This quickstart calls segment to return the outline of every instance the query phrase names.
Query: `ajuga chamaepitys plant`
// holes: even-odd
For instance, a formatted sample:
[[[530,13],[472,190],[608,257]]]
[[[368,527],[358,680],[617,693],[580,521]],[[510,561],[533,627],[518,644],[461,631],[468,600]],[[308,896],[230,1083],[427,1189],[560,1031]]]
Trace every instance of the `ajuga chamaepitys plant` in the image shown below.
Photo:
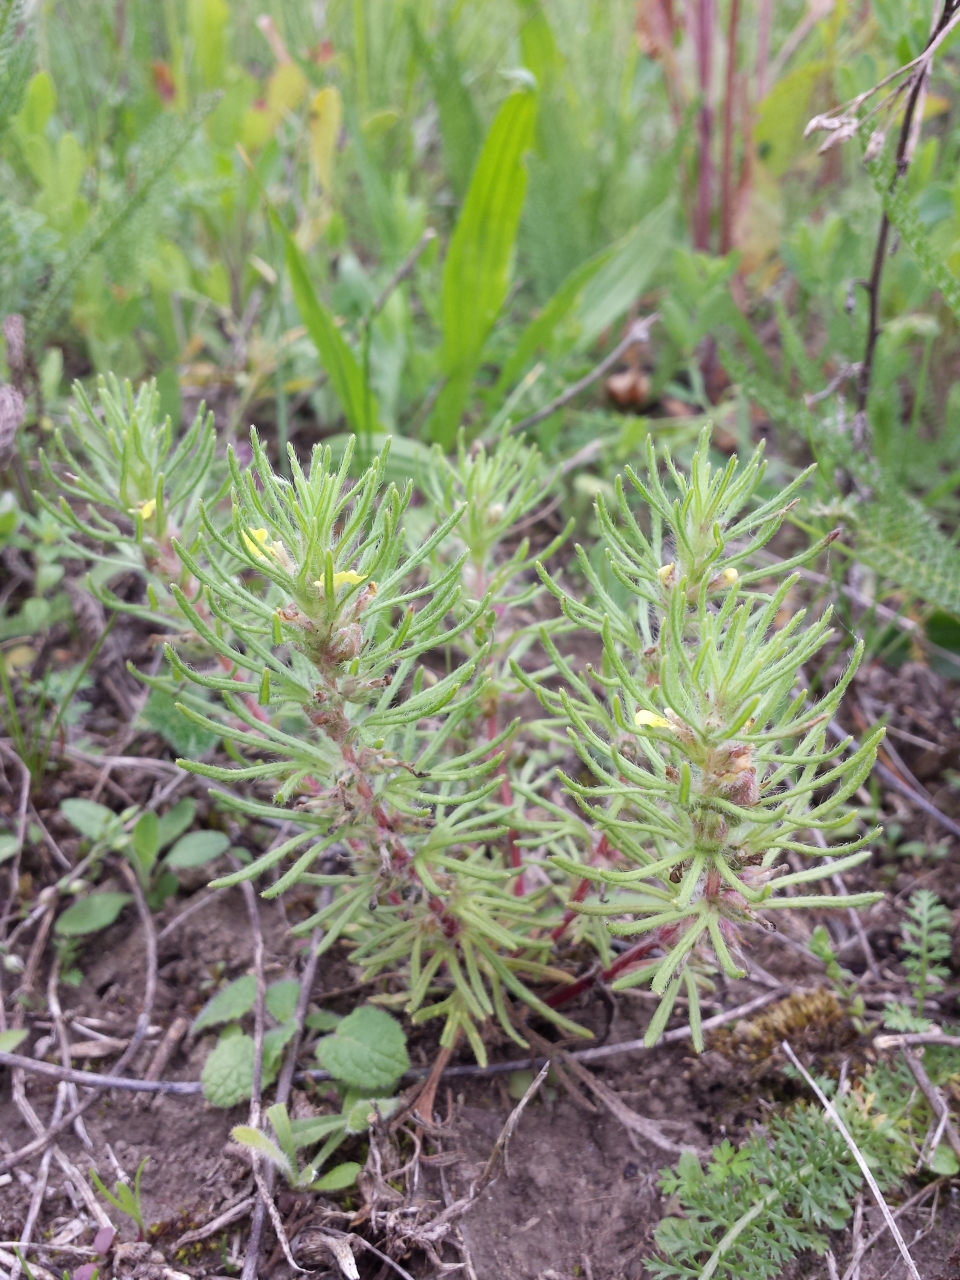
[[[509,729],[477,744],[467,730],[484,693],[483,670],[489,643],[478,630],[490,603],[485,592],[467,608],[457,608],[466,551],[430,574],[431,556],[465,515],[457,506],[412,553],[407,551],[400,522],[412,492],[383,487],[385,453],[357,480],[350,480],[351,449],[334,470],[329,450],[316,449],[307,472],[290,452],[292,483],[276,475],[254,432],[252,466],[243,472],[232,454],[233,526],[223,532],[202,511],[204,556],[175,543],[182,561],[202,590],[194,600],[173,586],[184,614],[219,659],[209,670],[196,669],[168,650],[175,671],[218,695],[216,718],[184,707],[192,721],[225,737],[241,758],[234,769],[181,760],[183,766],[223,783],[270,784],[274,799],[223,797],[248,816],[276,815],[276,804],[287,806],[296,834],[220,885],[254,877],[296,855],[266,894],[277,895],[296,883],[333,889],[333,897],[297,929],[325,928],[324,948],[345,937],[368,974],[398,969],[407,975],[412,1019],[445,1018],[441,1044],[450,1046],[462,1028],[481,1061],[486,1052],[477,1026],[495,1015],[506,1032],[521,1041],[503,999],[508,991],[570,1030],[581,1030],[538,1000],[523,980],[562,977],[544,963],[551,939],[530,937],[536,904],[510,893],[505,884],[517,875],[503,860],[497,843],[510,826],[510,807],[494,801],[500,746]],[[472,632],[464,651],[454,642]]]
[[[41,462],[48,479],[61,496],[57,505],[38,492],[37,499],[60,524],[73,555],[95,561],[90,580],[104,604],[149,618],[157,624],[182,626],[182,617],[168,590],[173,582],[189,588],[186,572],[173,550],[172,539],[193,547],[200,529],[199,502],[215,498],[223,467],[215,462],[216,434],[212,416],[202,403],[191,425],[177,442],[170,417],[162,418],[156,381],[145,383],[135,393],[128,381],[121,385],[113,375],[98,382],[99,414],[79,381],[72,388],[80,411],[71,407],[70,446],[59,429],[55,437],[55,464],[40,451]],[[131,603],[109,592],[109,582],[130,571],[145,579],[147,601]]]
[[[659,1037],[682,985],[686,987],[694,1044],[702,1046],[695,960],[714,962],[732,977],[744,973],[736,958],[743,922],[764,922],[756,908],[862,906],[880,895],[788,896],[783,891],[844,871],[866,858],[872,833],[831,847],[832,863],[824,864],[821,850],[801,837],[809,830],[829,830],[847,821],[844,803],[870,772],[882,730],[870,734],[859,749],[845,757],[849,741],[828,747],[825,732],[858,663],[858,648],[837,685],[811,704],[799,681],[804,663],[822,648],[830,634],[830,610],[805,627],[803,609],[783,619],[794,567],[820,553],[830,536],[773,569],[745,568],[780,525],[807,472],[774,497],[751,507],[764,472],[760,449],[742,469],[733,457],[722,471],[710,467],[708,431],[703,433],[688,477],[666,458],[673,492],[662,482],[652,441],[643,480],[627,468],[627,480],[646,510],[638,519],[618,478],[615,517],[599,499],[596,510],[615,591],[607,588],[586,554],[578,549],[581,568],[593,591],[590,604],[581,603],[541,573],[568,618],[602,638],[602,669],[578,672],[547,633],[542,636],[560,687],[522,675],[570,738],[587,774],[562,779],[603,841],[584,863],[557,852],[555,865],[602,895],[570,903],[572,911],[605,918],[611,935],[634,939],[633,968],[614,984],[624,986],[647,980],[662,998],[647,1033],[649,1044]],[[787,853],[816,860],[800,870],[789,869]]]

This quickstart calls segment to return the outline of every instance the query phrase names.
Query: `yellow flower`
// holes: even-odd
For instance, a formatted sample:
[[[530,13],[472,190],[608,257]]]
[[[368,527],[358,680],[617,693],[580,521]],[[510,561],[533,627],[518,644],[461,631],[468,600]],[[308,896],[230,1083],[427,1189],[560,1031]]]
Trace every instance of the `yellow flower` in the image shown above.
[[[644,710],[639,710],[635,716],[635,723],[639,726],[644,726],[669,729],[672,727],[667,719],[654,713]]]
[[[360,575],[355,571],[350,570],[333,573],[333,582],[334,590],[337,591],[341,586],[348,585],[356,585],[366,581],[366,576]],[[323,596],[324,591],[324,584],[322,580],[317,580],[314,584]],[[375,588],[374,583],[370,586]]]
[[[156,499],[149,499],[136,508],[131,508],[129,513],[134,514],[139,513],[145,521],[149,519],[156,513]]]
[[[287,571],[292,573],[295,567],[292,560],[281,541],[268,542],[269,533],[264,527],[247,531],[242,531],[243,540],[248,550],[254,557],[266,561],[268,555]]]
[[[673,562],[663,566],[658,570],[658,577],[662,585],[667,585],[673,574],[675,566]]]
[[[736,568],[728,567],[722,572],[721,577],[725,583],[731,586],[735,584],[739,578],[739,574]]]
[[[245,544],[249,552],[255,557],[262,560],[266,560],[266,557],[261,549],[266,543],[269,534],[265,528],[260,528],[242,532],[242,536]]]

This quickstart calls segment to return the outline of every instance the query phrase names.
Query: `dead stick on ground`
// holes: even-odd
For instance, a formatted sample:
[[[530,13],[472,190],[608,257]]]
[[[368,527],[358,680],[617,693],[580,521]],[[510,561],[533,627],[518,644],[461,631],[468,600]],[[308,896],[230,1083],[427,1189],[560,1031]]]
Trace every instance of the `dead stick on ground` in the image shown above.
[[[901,1052],[917,1084],[931,1108],[935,1117],[940,1123],[943,1133],[955,1155],[960,1159],[960,1135],[949,1117],[949,1110],[941,1094],[931,1082],[918,1057],[905,1045],[901,1045]]]
[[[859,1242],[841,1280],[855,1280],[860,1263],[865,1254],[881,1239],[888,1229],[885,1221],[884,1225],[865,1241]],[[951,1180],[950,1176],[944,1176],[926,1186],[891,1213],[896,1219],[913,1208],[917,1207],[932,1193]]]
[[[128,1046],[114,1067],[117,1078],[136,1055],[149,1029],[156,992],[157,976],[157,958],[156,935],[152,918],[138,881],[132,871],[125,863],[120,863],[120,869],[127,877],[133,891],[135,901],[145,935],[146,967],[143,1002],[134,1033]],[[0,1174],[8,1171],[33,1155],[44,1150],[56,1133],[69,1126],[102,1096],[103,1088],[97,1088],[30,1143],[0,1161]],[[52,1064],[35,1063],[27,1058],[7,1063],[13,1067],[29,1064],[29,1069],[50,1068]],[[74,1078],[71,1073],[60,1075],[61,1080]],[[4,1058],[18,1058],[18,1055],[4,1055]],[[44,930],[42,925],[37,938]],[[47,1069],[41,1074],[51,1074]]]
[[[0,939],[5,936],[7,922],[19,895],[20,864],[25,837],[31,780],[30,771],[17,752],[5,742],[0,739],[0,754],[19,770],[21,777],[21,786],[18,807],[14,854],[10,864],[9,875],[10,890],[0,917]]]
[[[817,1097],[829,1119],[836,1126],[857,1163],[896,1243],[912,1280],[922,1280],[893,1216],[867,1163],[836,1110],[798,1058],[787,1041],[783,1041],[781,1046],[784,1052]]]
[[[227,1226],[245,1217],[255,1205],[256,1197],[248,1196],[226,1210],[204,1226],[186,1233],[177,1240],[173,1248],[174,1254],[187,1245],[199,1242],[215,1234]]]
[[[59,1000],[58,989],[60,969],[60,958],[58,954],[54,959],[48,979],[47,992],[48,1008],[57,1037],[62,1066],[69,1069],[72,1065],[69,1035]],[[83,1145],[89,1150],[94,1150],[81,1115],[74,1122],[74,1132]],[[76,1106],[79,1100],[75,1084],[69,1081],[65,1087],[65,1097],[72,1106]]]
[[[47,1187],[50,1167],[53,1155],[53,1148],[49,1146],[43,1155],[34,1185],[33,1192],[18,1247],[22,1249],[30,1244],[32,1235],[40,1212]],[[58,1119],[63,1112],[68,1086],[62,1082],[58,1087],[53,1119]],[[18,1280],[23,1268],[18,1257],[10,1272],[10,1280]]]
[[[63,1068],[47,1062],[0,1051],[0,1065],[21,1069],[56,1080],[68,1080],[100,1091],[111,1088],[129,1092],[162,1093],[185,1096],[202,1094],[201,1081],[183,1081],[136,1079]],[[678,1028],[664,1034],[652,1049],[641,1039],[611,1044],[593,1049],[572,1051],[567,1056],[579,1062],[594,1061],[622,1053],[651,1052],[660,1046],[679,1043],[689,1038],[689,1028]],[[442,1079],[469,1078],[481,1079],[518,1070],[539,1069],[545,1062],[539,1057],[493,1063],[487,1066],[456,1066],[444,1071]],[[787,992],[790,988],[782,987],[705,1020],[702,1025],[704,1032],[741,1020]],[[890,1047],[886,1042],[937,1043],[960,1046],[960,1038],[945,1037],[928,1033],[921,1037],[877,1037],[876,1047]],[[0,1160],[0,1174],[5,1173],[43,1147],[32,1144]],[[327,1071],[304,1071],[299,1078],[323,1081],[331,1079]],[[72,1123],[74,1112],[59,1121],[58,1129]],[[94,1093],[79,1106],[83,1111],[100,1093]],[[406,1072],[404,1078],[423,1078],[419,1071]],[[129,1049],[118,1066],[128,1057]]]
[[[650,331],[655,322],[660,318],[657,312],[649,316],[634,322],[626,335],[610,354],[582,378],[567,389],[547,405],[512,426],[511,431],[525,431],[556,412],[597,381],[618,362],[630,347],[648,340]]]
[[[478,1179],[470,1188],[466,1196],[450,1205],[424,1228],[418,1232],[418,1239],[432,1243],[444,1237],[453,1221],[462,1216],[477,1200],[483,1191],[495,1181],[500,1165],[505,1167],[509,1142],[526,1107],[546,1078],[550,1065],[548,1061],[541,1068],[538,1074],[508,1118],[500,1132],[489,1157]]]
[[[247,909],[254,941],[254,966],[256,978],[256,989],[253,1073],[249,1122],[251,1128],[259,1129],[261,1116],[261,1093],[265,1003],[264,948],[257,901],[254,889],[248,880],[241,885]],[[256,1280],[258,1271],[260,1244],[268,1200],[272,1206],[272,1198],[264,1187],[257,1152],[252,1152],[252,1166],[258,1194],[251,1223],[251,1229],[240,1280]],[[285,1242],[285,1236],[281,1230],[279,1238]]]
[[[932,1031],[921,1033],[895,1034],[876,1036],[873,1042],[874,1048],[881,1051],[892,1048],[901,1048],[906,1045],[925,1045],[929,1044],[956,1047],[960,1047],[960,1037],[946,1035],[939,1031]]]

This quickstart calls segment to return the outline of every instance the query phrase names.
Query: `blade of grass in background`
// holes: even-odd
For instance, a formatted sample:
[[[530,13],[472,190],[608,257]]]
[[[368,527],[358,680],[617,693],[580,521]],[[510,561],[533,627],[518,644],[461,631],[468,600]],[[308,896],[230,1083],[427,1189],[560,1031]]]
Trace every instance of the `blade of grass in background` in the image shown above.
[[[316,348],[322,366],[327,372],[331,386],[339,400],[351,430],[366,437],[380,429],[378,407],[372,389],[366,384],[360,364],[339,331],[334,316],[318,296],[312,284],[304,257],[293,237],[274,213],[274,223],[284,240],[286,265],[294,298],[308,333]]]
[[[442,289],[443,345],[441,365],[446,380],[430,420],[430,436],[447,449],[453,444],[471,380],[480,361],[482,350],[507,294],[514,247],[527,184],[524,156],[532,142],[538,96],[528,89],[520,89],[503,103],[490,129],[475,170],[450,245],[444,267]]]

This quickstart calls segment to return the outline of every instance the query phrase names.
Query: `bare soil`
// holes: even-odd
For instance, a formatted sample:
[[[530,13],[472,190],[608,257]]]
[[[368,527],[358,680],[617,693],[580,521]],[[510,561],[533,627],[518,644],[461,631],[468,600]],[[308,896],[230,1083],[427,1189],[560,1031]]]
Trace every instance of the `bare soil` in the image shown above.
[[[446,1245],[443,1260],[449,1264],[469,1255],[477,1280],[641,1280],[663,1206],[657,1173],[677,1156],[631,1134],[610,1112],[553,1078],[520,1118],[504,1168],[461,1220],[462,1255]],[[179,1246],[180,1238],[251,1196],[251,1171],[230,1140],[231,1127],[246,1120],[247,1106],[219,1111],[196,1096],[142,1096],[105,1092],[84,1116],[84,1130],[62,1132],[57,1145],[83,1175],[92,1163],[112,1185],[112,1157],[130,1174],[148,1156],[142,1183],[148,1245],[103,1259],[101,1274],[154,1280],[239,1274],[249,1223],[246,1213],[203,1242]],[[746,1031],[737,1024],[714,1036],[700,1058],[685,1044],[611,1057],[590,1069],[633,1110],[663,1124],[672,1141],[705,1151],[724,1137],[741,1140],[768,1109],[798,1095],[784,1082],[774,1035],[757,1045],[764,1010]],[[241,891],[209,892],[205,867],[153,919],[159,939],[152,1030],[129,1074],[144,1075],[164,1034],[179,1019],[189,1023],[217,985],[252,970],[251,933]],[[862,731],[857,718],[888,714],[896,756],[885,759],[912,772],[944,814],[960,814],[960,795],[949,775],[960,762],[960,689],[918,662],[893,670],[871,666],[858,679],[850,701],[851,731]],[[464,1193],[483,1167],[520,1091],[506,1074],[451,1079],[438,1090],[439,1129],[427,1135],[421,1183],[405,1199],[426,1222]],[[85,1059],[92,1069],[107,1072],[133,1028],[143,999],[146,949],[143,924],[129,907],[114,926],[79,950],[82,983],[58,988],[73,1042],[95,1032],[113,1042],[102,1058]],[[887,895],[866,917],[867,933],[886,988],[902,980],[897,954],[904,898],[922,884],[934,889],[953,910],[960,911],[960,850],[956,841],[894,791],[883,791],[883,810],[902,827],[902,838],[941,846],[937,862],[877,851],[873,863],[847,878],[850,890],[881,886]],[[720,984],[715,997],[718,1010],[739,1005],[780,982],[811,992],[824,985],[822,973],[792,942],[805,942],[812,924],[785,913],[780,934],[750,937],[757,981]],[[822,995],[776,1006],[796,1046],[817,1070],[831,1072],[867,1059],[872,1052],[842,1012],[834,1013],[825,987]],[[960,1280],[960,1200],[952,1185],[931,1205],[905,1215],[901,1223],[924,1280]],[[393,1229],[382,1205],[370,1219],[358,1190],[330,1198],[282,1192],[277,1205],[296,1248],[315,1226],[334,1223],[382,1244]],[[82,1195],[54,1159],[34,1239],[90,1246],[96,1229]],[[614,1001],[595,990],[583,997],[575,1015],[613,1044],[641,1036],[654,1006],[642,995],[624,992]],[[299,972],[302,945],[288,931],[309,909],[295,898],[260,904],[267,981]],[[43,999],[53,951],[49,944],[40,951],[32,987],[21,992],[32,1035],[19,1052],[59,1062]],[[76,843],[56,807],[63,795],[90,795],[99,771],[79,765],[64,769],[38,807],[43,821],[72,861]],[[347,954],[336,949],[320,963],[313,1002],[346,1014],[362,996]],[[0,1241],[17,1240],[28,1209],[38,1165],[38,1156],[19,1164],[0,1188]],[[862,977],[861,992],[875,1013],[884,998],[868,974],[858,938],[839,914],[830,922],[843,964]],[[33,1138],[12,1098],[10,1072],[0,1072],[0,1159]],[[214,1037],[185,1034],[162,1070],[163,1079],[196,1080]],[[102,797],[117,806],[149,798],[156,779],[122,771],[110,776]],[[872,1249],[861,1267],[861,1280],[905,1274],[889,1237]],[[42,857],[25,867],[20,897],[27,903],[58,871]],[[434,1030],[408,1028],[413,1063],[429,1067],[438,1053]],[[53,1111],[56,1085],[28,1074],[26,1095],[41,1118]],[[292,1275],[268,1227],[262,1276]],[[428,1254],[418,1249],[396,1258],[418,1280],[438,1273]],[[783,1279],[827,1276],[825,1260],[810,1255],[791,1264]],[[294,1092],[294,1109],[325,1106],[324,1086],[305,1083]],[[359,1253],[361,1280],[380,1280],[392,1272],[372,1254]],[[123,718],[114,717],[101,671],[101,731],[106,741]],[[55,1275],[81,1266],[77,1255],[47,1253],[42,1259]],[[841,1273],[852,1247],[849,1228],[831,1242]],[[260,840],[210,808],[207,821],[225,823],[233,840]],[[140,739],[138,753],[170,757],[160,740]],[[112,1212],[121,1240],[134,1242],[135,1227]],[[336,1274],[332,1261],[311,1260],[302,1254],[316,1275]],[[493,1041],[493,1060],[516,1058],[515,1047]],[[956,1002],[949,990],[940,1003],[943,1017],[956,1017]],[[866,1205],[864,1234],[880,1225],[876,1209]],[[16,952],[27,960],[35,934],[27,930]],[[10,817],[16,796],[0,789],[0,808]],[[363,1161],[366,1145],[358,1139],[349,1155]],[[389,978],[366,990],[388,992]],[[471,1061],[463,1052],[450,1065]],[[168,934],[165,927],[189,910]]]

